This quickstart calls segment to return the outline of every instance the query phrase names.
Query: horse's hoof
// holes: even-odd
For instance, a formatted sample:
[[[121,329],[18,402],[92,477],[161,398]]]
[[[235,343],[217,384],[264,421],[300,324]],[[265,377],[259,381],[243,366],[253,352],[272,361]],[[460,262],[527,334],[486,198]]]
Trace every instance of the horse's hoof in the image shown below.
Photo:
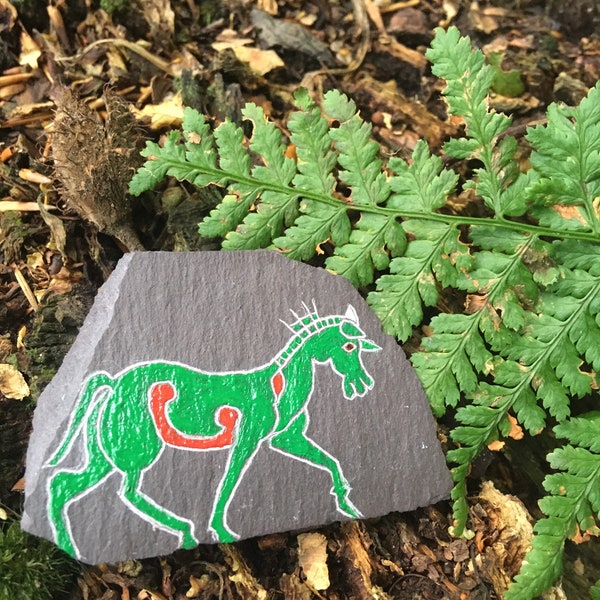
[[[186,549],[191,549],[195,548],[198,544],[198,541],[193,537],[189,535],[184,535],[181,548]]]
[[[215,542],[222,543],[231,543],[236,542],[238,538],[233,534],[223,527],[216,528],[211,526],[209,530]]]

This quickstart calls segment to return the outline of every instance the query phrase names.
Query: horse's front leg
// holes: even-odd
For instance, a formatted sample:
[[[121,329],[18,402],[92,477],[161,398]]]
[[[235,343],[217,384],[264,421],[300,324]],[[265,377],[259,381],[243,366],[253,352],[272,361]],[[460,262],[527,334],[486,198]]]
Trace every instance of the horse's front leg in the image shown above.
[[[252,417],[247,415],[241,415],[239,427],[234,444],[231,450],[225,470],[217,491],[210,521],[209,530],[219,542],[233,542],[240,537],[230,529],[226,522],[227,510],[244,473],[250,464],[261,443],[265,438],[268,432],[264,427],[251,424]]]
[[[324,450],[315,442],[306,436],[306,430],[308,426],[308,418],[306,413],[302,412],[281,432],[273,436],[269,441],[272,448],[294,458],[298,458],[309,462],[318,467],[328,471],[332,477],[333,487],[331,491],[336,500],[338,511],[348,516],[357,518],[362,516],[360,512],[353,504],[348,497],[351,488],[342,471],[338,460]]]

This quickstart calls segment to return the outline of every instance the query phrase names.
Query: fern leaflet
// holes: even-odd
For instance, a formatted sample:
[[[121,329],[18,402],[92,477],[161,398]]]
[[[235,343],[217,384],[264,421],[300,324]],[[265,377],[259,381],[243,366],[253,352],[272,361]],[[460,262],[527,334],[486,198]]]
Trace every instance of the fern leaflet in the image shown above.
[[[550,493],[539,504],[546,517],[535,523],[532,550],[527,554],[525,567],[508,590],[506,600],[529,600],[539,595],[562,574],[562,558],[565,540],[576,535],[600,535],[594,515],[600,513],[600,439],[597,434],[600,426],[600,411],[566,421],[554,428],[557,437],[566,439],[571,443],[548,454],[549,465],[560,472],[546,476],[543,487]]]

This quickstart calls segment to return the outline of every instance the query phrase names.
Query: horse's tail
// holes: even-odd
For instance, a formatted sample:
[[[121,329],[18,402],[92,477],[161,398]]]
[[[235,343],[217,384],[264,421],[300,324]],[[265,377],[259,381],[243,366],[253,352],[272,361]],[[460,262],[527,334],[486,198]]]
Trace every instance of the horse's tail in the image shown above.
[[[92,407],[102,398],[107,395],[98,393],[101,388],[112,388],[114,381],[107,373],[102,372],[90,376],[83,384],[81,394],[76,406],[74,415],[72,418],[67,431],[59,448],[52,456],[47,463],[50,466],[55,466],[59,464],[67,454],[82,428],[87,419]]]

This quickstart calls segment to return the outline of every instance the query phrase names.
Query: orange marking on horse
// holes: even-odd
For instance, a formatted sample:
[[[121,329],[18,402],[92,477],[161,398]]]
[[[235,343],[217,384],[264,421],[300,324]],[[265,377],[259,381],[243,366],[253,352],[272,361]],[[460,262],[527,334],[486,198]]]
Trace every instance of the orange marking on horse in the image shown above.
[[[167,404],[175,398],[176,394],[174,386],[169,382],[162,382],[153,385],[150,390],[150,410],[161,439],[169,445],[183,448],[203,450],[228,447],[232,445],[235,426],[239,416],[239,412],[229,406],[223,406],[218,409],[217,420],[224,430],[213,436],[195,436],[184,434],[173,427],[167,418],[166,409]]]
[[[277,372],[272,378],[271,383],[276,396],[279,397],[283,391],[284,385],[284,378],[281,372]]]

